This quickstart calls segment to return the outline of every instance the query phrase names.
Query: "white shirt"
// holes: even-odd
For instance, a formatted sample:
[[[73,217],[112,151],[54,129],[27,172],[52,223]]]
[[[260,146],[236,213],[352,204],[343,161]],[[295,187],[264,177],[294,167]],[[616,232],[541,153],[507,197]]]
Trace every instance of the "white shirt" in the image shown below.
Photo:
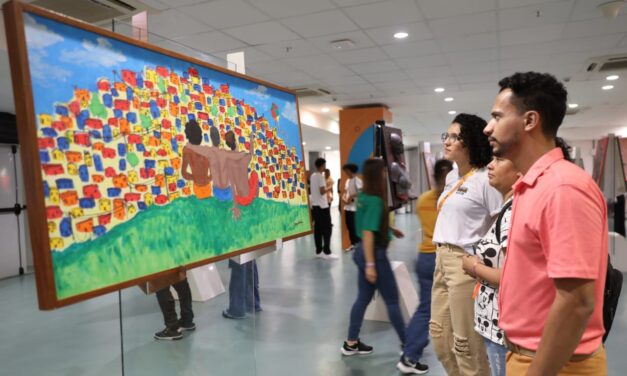
[[[487,168],[478,170],[472,175],[452,194],[447,199],[439,212],[434,231],[433,242],[441,244],[445,243],[454,245],[465,249],[468,253],[472,254],[472,246],[479,241],[488,230],[493,221],[493,217],[499,213],[502,203],[502,195],[494,188],[489,185],[487,173]],[[438,205],[456,185],[460,178],[458,171],[456,168],[447,175],[445,188],[438,201]]]
[[[344,193],[346,199],[351,195],[355,195],[355,200],[351,203],[344,205],[344,210],[347,211],[355,212],[356,210],[357,193],[360,192],[363,186],[362,180],[355,176],[351,179],[348,179],[345,184]]]
[[[325,194],[320,194],[320,188],[326,188],[326,183],[325,178],[323,174],[319,172],[316,172],[311,175],[310,180],[311,201],[311,205],[320,207],[322,210],[329,207],[327,199]]]

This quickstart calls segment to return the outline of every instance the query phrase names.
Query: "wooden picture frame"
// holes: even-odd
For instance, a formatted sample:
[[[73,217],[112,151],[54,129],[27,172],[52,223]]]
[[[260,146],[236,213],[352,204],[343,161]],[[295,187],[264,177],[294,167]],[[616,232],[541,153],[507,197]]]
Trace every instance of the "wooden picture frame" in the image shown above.
[[[175,276],[183,270],[211,263],[274,244],[276,239],[288,240],[312,233],[297,98],[293,91],[127,37],[18,1],[9,1],[3,5],[27,201],[39,307],[44,310],[61,307],[155,279]],[[114,73],[107,86],[94,72],[102,72],[105,65],[82,68],[76,82],[90,80],[87,88],[61,86],[41,91],[41,60],[68,59],[68,64],[83,64],[75,50],[56,50],[48,43],[60,40],[96,54],[102,49],[126,58],[122,51],[132,51],[132,59],[104,60],[109,68],[122,70],[121,79]],[[75,70],[51,69],[44,78],[75,78]],[[185,164],[186,152],[188,161],[211,160],[207,170]],[[163,264],[140,259],[162,251]],[[205,240],[229,236],[210,251]],[[223,169],[226,160],[243,160],[239,168]],[[221,135],[217,146],[210,146],[209,134],[215,130]],[[217,193],[230,190],[230,200],[219,201]],[[219,171],[227,175],[228,187],[220,186]],[[146,126],[133,143],[129,140],[139,126]],[[144,69],[126,70],[120,60]],[[260,98],[256,107],[247,103],[250,97]],[[218,252],[219,246],[240,247]],[[35,54],[42,45],[52,49]],[[44,38],[34,32],[53,32]],[[274,225],[266,224],[269,216],[277,221]],[[200,129],[200,140],[193,136],[195,129]],[[205,111],[219,108],[218,116]],[[163,61],[171,63],[169,68],[159,67]],[[41,103],[48,103],[50,108],[43,112]],[[213,226],[197,227],[215,220]],[[159,79],[151,82],[153,70]],[[139,261],[127,261],[130,254]],[[66,196],[56,197],[63,188]],[[153,245],[163,238],[171,240]],[[238,99],[236,93],[247,93]]]

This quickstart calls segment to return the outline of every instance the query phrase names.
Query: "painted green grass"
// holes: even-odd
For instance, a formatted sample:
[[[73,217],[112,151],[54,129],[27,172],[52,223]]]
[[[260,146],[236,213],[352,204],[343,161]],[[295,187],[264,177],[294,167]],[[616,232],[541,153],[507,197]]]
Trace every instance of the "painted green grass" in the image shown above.
[[[292,206],[284,203],[256,199],[250,206],[240,207],[241,215],[238,221],[232,219],[231,202],[220,202],[212,198],[204,200],[189,197],[178,199],[165,207],[153,206],[126,223],[116,226],[104,236],[84,243],[74,244],[64,251],[53,253],[53,263],[58,300],[186,264],[310,230],[308,206]]]

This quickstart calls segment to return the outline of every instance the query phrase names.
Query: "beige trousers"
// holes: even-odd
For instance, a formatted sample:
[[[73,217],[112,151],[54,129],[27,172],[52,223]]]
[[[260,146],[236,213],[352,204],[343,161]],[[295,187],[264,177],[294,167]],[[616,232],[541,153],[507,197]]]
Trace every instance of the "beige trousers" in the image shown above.
[[[436,354],[449,376],[486,376],[490,375],[488,360],[482,337],[474,329],[474,303],[472,295],[476,282],[473,278],[465,274],[462,268],[462,256],[467,253],[459,247],[446,244],[437,247],[435,272],[432,293],[430,331]]]
[[[604,376],[608,375],[605,349],[602,348],[590,357],[584,360],[576,361],[568,361],[558,374],[560,376]],[[522,376],[526,375],[533,359],[533,358],[511,352],[507,353],[506,362],[506,374],[509,376]]]

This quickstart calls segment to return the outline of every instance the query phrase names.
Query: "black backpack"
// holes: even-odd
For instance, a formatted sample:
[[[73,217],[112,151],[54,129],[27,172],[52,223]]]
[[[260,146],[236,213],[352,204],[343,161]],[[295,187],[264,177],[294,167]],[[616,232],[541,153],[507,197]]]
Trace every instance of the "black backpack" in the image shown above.
[[[603,342],[605,342],[609,333],[615,316],[623,282],[623,277],[622,272],[614,268],[613,267],[608,254],[608,264],[604,291],[603,314],[603,319],[605,331],[603,338]]]

